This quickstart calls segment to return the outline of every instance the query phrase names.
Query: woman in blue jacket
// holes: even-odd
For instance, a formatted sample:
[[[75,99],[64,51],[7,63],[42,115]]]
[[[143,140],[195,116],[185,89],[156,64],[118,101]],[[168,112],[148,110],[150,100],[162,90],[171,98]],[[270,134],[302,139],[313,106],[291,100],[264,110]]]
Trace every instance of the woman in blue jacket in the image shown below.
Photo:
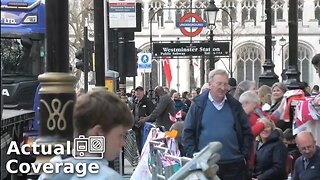
[[[280,134],[278,130],[275,130],[275,125],[270,121],[269,125],[265,127],[264,131],[261,132],[255,145],[255,165],[253,175],[253,179],[264,180],[283,180],[287,178],[286,169],[286,163],[288,154],[286,148],[284,144],[280,138]]]

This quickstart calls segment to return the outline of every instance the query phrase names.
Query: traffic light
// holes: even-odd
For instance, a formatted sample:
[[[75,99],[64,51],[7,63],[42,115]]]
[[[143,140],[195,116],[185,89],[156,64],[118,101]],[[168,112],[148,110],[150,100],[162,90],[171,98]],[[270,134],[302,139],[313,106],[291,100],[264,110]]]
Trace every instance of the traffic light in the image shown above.
[[[82,70],[80,71],[84,71],[84,63],[83,56],[84,58],[83,49],[82,47],[80,50],[76,51],[75,56],[77,60],[76,63],[76,68]]]
[[[88,57],[88,71],[92,71],[93,69],[93,60],[94,46],[94,42],[92,41],[88,41],[88,45],[86,53],[87,53],[87,56],[84,55],[84,48],[86,47],[81,48],[80,50],[76,51],[75,56],[77,60],[76,63],[76,68],[82,70],[80,71],[84,71],[84,58],[87,57]]]

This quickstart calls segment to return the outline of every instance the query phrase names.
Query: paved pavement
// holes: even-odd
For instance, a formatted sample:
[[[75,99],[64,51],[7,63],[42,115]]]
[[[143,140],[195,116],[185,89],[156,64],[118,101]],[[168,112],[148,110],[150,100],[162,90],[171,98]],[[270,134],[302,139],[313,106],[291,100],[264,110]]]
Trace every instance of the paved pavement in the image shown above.
[[[124,162],[124,176],[123,174],[124,179],[130,179],[131,175],[132,175],[135,168],[136,167],[132,167],[130,163],[129,164],[128,160],[125,159]]]

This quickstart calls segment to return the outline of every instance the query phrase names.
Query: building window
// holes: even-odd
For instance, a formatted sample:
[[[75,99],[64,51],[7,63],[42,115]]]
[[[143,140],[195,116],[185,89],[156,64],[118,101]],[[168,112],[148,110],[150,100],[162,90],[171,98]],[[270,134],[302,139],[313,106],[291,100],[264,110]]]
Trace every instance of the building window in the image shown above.
[[[242,25],[246,24],[245,23],[245,21],[249,20],[253,20],[254,21],[254,25],[256,25],[256,1],[254,0],[245,0],[241,2],[242,19]]]
[[[182,0],[178,1],[175,5],[176,10],[175,17],[176,23],[179,22],[180,22],[181,17],[187,13],[190,12],[190,1],[188,0]]]
[[[315,7],[314,5],[315,13],[315,19],[319,20],[318,21],[318,25],[320,25],[320,0],[318,0],[314,2]]]
[[[236,19],[236,15],[237,13],[236,8],[237,2],[232,0],[226,0],[221,3],[222,8],[226,10],[230,13],[231,16],[233,21],[237,20]],[[228,26],[229,21],[230,23],[229,16],[226,12],[222,11],[222,25],[224,26]]]
[[[284,1],[282,0],[272,0],[271,20],[273,26],[274,24],[275,26],[275,21],[278,20],[282,20],[283,18],[283,9]]]
[[[199,0],[195,2],[195,6],[196,10],[195,13],[197,13],[205,22],[206,20],[206,14],[204,10],[208,5],[209,4],[208,1],[204,0]]]
[[[298,46],[298,61],[297,66],[298,64],[298,69],[301,73],[301,77],[302,81],[307,82],[309,82],[310,77],[309,76],[310,68],[311,64],[310,62],[312,58],[312,53],[311,48],[310,48],[303,44],[299,43]],[[285,50],[285,57],[284,55],[285,61],[285,69],[288,69],[289,63],[288,58],[289,60],[289,51],[288,46]]]
[[[159,0],[154,0],[149,3],[149,10],[150,8],[149,15],[149,21],[150,19],[155,12],[159,11],[157,13],[152,19],[152,22],[158,22],[158,27],[163,27],[164,25],[164,23],[163,10],[160,8],[163,8],[164,4],[165,3]],[[162,10],[158,10],[160,11],[157,10],[160,9]]]
[[[258,79],[261,73],[262,68],[263,50],[257,47],[256,45],[252,44],[247,44],[238,48],[236,52],[237,61],[236,66],[236,73],[238,82],[240,82],[244,80],[253,80],[258,83]]]

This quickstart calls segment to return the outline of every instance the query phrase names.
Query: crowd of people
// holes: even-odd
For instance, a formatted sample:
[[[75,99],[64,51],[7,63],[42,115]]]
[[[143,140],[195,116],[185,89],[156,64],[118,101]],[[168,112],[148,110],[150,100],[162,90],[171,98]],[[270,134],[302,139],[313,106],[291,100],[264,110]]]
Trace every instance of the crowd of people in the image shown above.
[[[316,144],[316,139],[313,134],[315,132],[305,131],[294,135],[292,128],[294,116],[288,121],[284,115],[287,107],[290,99],[286,97],[287,88],[285,84],[280,82],[274,83],[271,87],[264,85],[258,87],[256,82],[247,80],[237,83],[236,79],[228,77],[228,73],[220,69],[215,69],[208,74],[209,80],[200,88],[195,89],[190,92],[183,92],[181,98],[179,92],[163,87],[158,86],[155,91],[159,98],[154,110],[149,114],[144,114],[144,117],[135,117],[140,122],[155,122],[156,125],[165,127],[168,131],[174,122],[167,116],[181,111],[183,115],[178,119],[180,124],[183,123],[183,128],[178,128],[181,132],[181,143],[179,147],[183,148],[182,155],[192,158],[194,154],[198,152],[210,142],[215,141],[220,141],[223,145],[220,156],[218,176],[222,179],[286,179],[291,176],[294,179],[320,179],[319,148]],[[314,102],[318,101],[320,98],[318,85],[314,85],[312,89],[304,82],[305,87],[301,95],[297,96],[296,100],[300,100],[309,96],[314,98]],[[298,165],[306,158],[310,160],[311,165],[304,167]],[[316,69],[319,69],[319,64],[314,59],[313,63]],[[311,143],[306,143],[308,139]],[[143,143],[138,146],[143,146]],[[142,138],[137,136],[138,139]]]
[[[285,94],[288,90],[285,84],[277,82],[270,87],[265,85],[258,87],[256,82],[246,80],[239,83],[233,78],[229,78],[225,70],[217,69],[210,71],[208,81],[203,87],[192,90],[191,93],[183,92],[181,98],[179,92],[158,85],[154,91],[157,98],[156,104],[146,96],[144,88],[139,86],[132,90],[129,100],[129,106],[113,93],[100,89],[79,95],[74,108],[73,127],[75,131],[75,138],[82,134],[86,137],[93,136],[102,136],[106,139],[104,158],[99,160],[93,160],[100,165],[100,171],[95,174],[87,174],[86,178],[111,179],[122,179],[122,177],[109,167],[108,161],[114,160],[120,152],[125,143],[124,138],[128,129],[134,129],[137,145],[140,153],[143,145],[144,128],[147,122],[152,123],[166,131],[177,128],[179,135],[179,146],[182,156],[192,157],[210,142],[219,140],[223,145],[218,163],[219,167],[217,174],[222,180],[256,180],[282,180],[290,177],[295,180],[311,180],[320,179],[320,149],[317,145],[318,136],[320,129],[311,132],[306,129],[294,135],[292,128],[292,121],[287,121],[283,111],[287,111],[284,107],[290,99],[286,99]],[[312,105],[317,107],[316,111],[319,115],[320,99],[319,86],[315,84],[310,92],[307,87],[296,97],[301,100],[307,96],[313,97]],[[76,178],[76,174],[67,174],[62,172],[57,174],[42,174],[39,179],[69,179]],[[81,162],[90,163],[92,160],[80,160],[70,156],[64,157],[54,157],[51,162],[70,162],[74,164]],[[320,53],[313,58],[312,62],[320,77]],[[183,114],[178,118],[171,119],[178,113]],[[313,119],[319,124],[319,119]]]
[[[312,176],[303,171],[314,171],[298,166],[299,157],[307,152],[309,159],[317,159],[320,152],[313,136],[310,132],[306,135],[300,135],[303,137],[309,135],[309,139],[313,140],[313,143],[309,143],[307,147],[297,144],[291,128],[292,122],[287,122],[280,118],[279,113],[279,109],[283,109],[282,104],[287,89],[284,83],[276,83],[271,87],[264,85],[259,88],[256,87],[256,83],[252,81],[243,81],[236,85],[236,80],[228,77],[227,71],[217,69],[210,72],[209,77],[209,83],[204,85],[202,89],[193,90],[192,96],[188,96],[189,92],[184,92],[181,97],[177,91],[158,86],[155,90],[156,95],[160,98],[155,105],[144,93],[143,87],[139,86],[134,91],[132,111],[135,119],[135,126],[132,128],[135,130],[139,151],[141,151],[143,144],[143,126],[145,122],[153,122],[159,126],[164,126],[164,130],[170,130],[178,123],[183,124],[183,128],[178,129],[182,134],[182,142],[180,141],[181,154],[191,158],[211,141],[222,141],[223,147],[220,153],[219,169],[218,174],[221,179],[286,179],[291,173],[293,179],[303,179],[307,176],[320,178],[320,171]],[[180,111],[183,114],[176,124],[170,119],[168,114],[175,114]],[[319,91],[317,91],[317,85],[315,85],[310,95],[315,96],[319,96]],[[320,164],[314,160],[315,166],[309,166],[316,170],[320,170]],[[310,151],[314,151],[314,154],[310,155]],[[306,134],[305,130],[300,134]],[[215,131],[211,131],[214,127]]]

